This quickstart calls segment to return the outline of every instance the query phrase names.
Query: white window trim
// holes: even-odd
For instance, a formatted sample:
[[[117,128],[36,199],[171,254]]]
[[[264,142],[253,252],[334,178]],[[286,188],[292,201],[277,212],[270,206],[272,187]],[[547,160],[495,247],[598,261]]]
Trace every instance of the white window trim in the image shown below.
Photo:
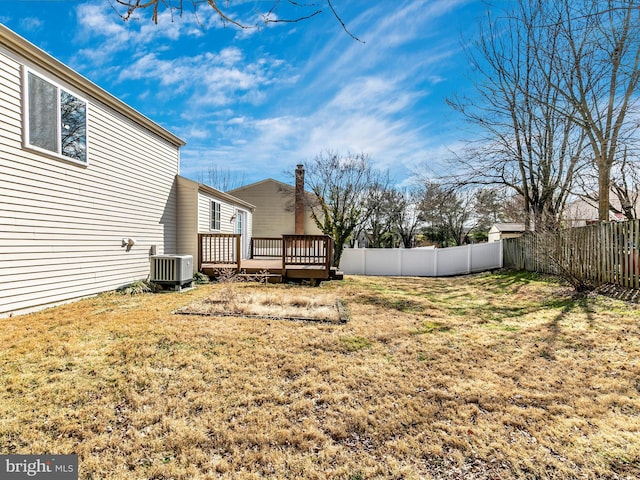
[[[76,165],[86,167],[89,165],[89,153],[90,149],[89,128],[89,123],[90,109],[88,100],[74,91],[53,80],[49,77],[24,65],[22,67],[22,121],[23,133],[22,144],[24,149],[35,152],[39,154]],[[30,73],[55,86],[58,90],[62,90],[72,95],[85,103],[86,108],[85,115],[85,128],[86,161],[79,160],[33,145],[29,143],[30,134],[29,117],[29,82],[28,77]],[[58,125],[58,134],[60,137],[60,125]],[[58,102],[58,112],[60,110]]]
[[[249,223],[249,211],[241,208],[236,208],[235,210],[238,215],[242,215],[243,222],[242,225],[243,234],[248,231]],[[234,228],[234,230],[237,230],[237,220],[236,220]]]
[[[210,206],[209,225],[210,231],[214,231],[219,232],[221,231],[222,221],[222,206],[221,202],[211,199],[210,202]],[[215,209],[214,204],[218,206],[218,215],[217,222],[218,228],[215,228],[215,224],[216,220],[214,217]]]

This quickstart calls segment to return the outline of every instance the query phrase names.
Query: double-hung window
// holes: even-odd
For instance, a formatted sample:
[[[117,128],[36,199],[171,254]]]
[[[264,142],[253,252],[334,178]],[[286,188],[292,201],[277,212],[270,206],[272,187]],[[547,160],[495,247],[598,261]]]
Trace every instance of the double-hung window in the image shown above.
[[[221,204],[215,201],[211,201],[210,220],[210,226],[211,230],[220,230],[221,224]]]
[[[87,103],[73,94],[50,82],[30,71],[26,72],[26,105],[25,118],[27,123],[26,128],[25,142],[27,146],[82,163],[87,163]]]

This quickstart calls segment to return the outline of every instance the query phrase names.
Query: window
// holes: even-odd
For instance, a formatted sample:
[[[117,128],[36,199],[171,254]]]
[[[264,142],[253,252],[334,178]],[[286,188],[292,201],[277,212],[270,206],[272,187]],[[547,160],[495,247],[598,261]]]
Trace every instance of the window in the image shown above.
[[[87,163],[87,103],[81,99],[36,75],[32,72],[27,72],[27,128],[26,143],[30,146],[81,162]]]
[[[211,230],[220,230],[221,218],[221,206],[219,202],[211,201],[211,218],[210,226]]]

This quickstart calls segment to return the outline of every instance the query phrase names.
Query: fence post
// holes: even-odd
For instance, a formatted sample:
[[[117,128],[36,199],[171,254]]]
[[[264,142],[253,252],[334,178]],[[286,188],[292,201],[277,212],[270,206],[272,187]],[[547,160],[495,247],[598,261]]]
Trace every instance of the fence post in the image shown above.
[[[367,266],[368,262],[367,261],[368,251],[367,249],[363,249],[362,252],[361,263],[362,261],[362,274],[364,275],[368,275],[367,270]]]

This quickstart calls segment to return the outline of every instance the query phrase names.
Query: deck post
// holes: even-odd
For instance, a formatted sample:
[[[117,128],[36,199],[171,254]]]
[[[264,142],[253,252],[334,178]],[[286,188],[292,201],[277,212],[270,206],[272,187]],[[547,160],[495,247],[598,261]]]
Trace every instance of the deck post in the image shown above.
[[[203,253],[202,244],[203,238],[201,234],[198,234],[198,254],[197,271],[200,272],[202,271],[202,261]]]
[[[282,270],[283,280],[286,276],[286,257],[288,238],[286,235],[282,235],[282,256],[281,254],[282,262]]]
[[[235,237],[236,261],[236,270],[239,275],[241,268],[241,235],[237,234]]]
[[[329,236],[325,236],[326,248],[327,255],[326,262],[326,270],[327,276],[330,276],[331,266],[333,259],[334,242],[333,238]]]

